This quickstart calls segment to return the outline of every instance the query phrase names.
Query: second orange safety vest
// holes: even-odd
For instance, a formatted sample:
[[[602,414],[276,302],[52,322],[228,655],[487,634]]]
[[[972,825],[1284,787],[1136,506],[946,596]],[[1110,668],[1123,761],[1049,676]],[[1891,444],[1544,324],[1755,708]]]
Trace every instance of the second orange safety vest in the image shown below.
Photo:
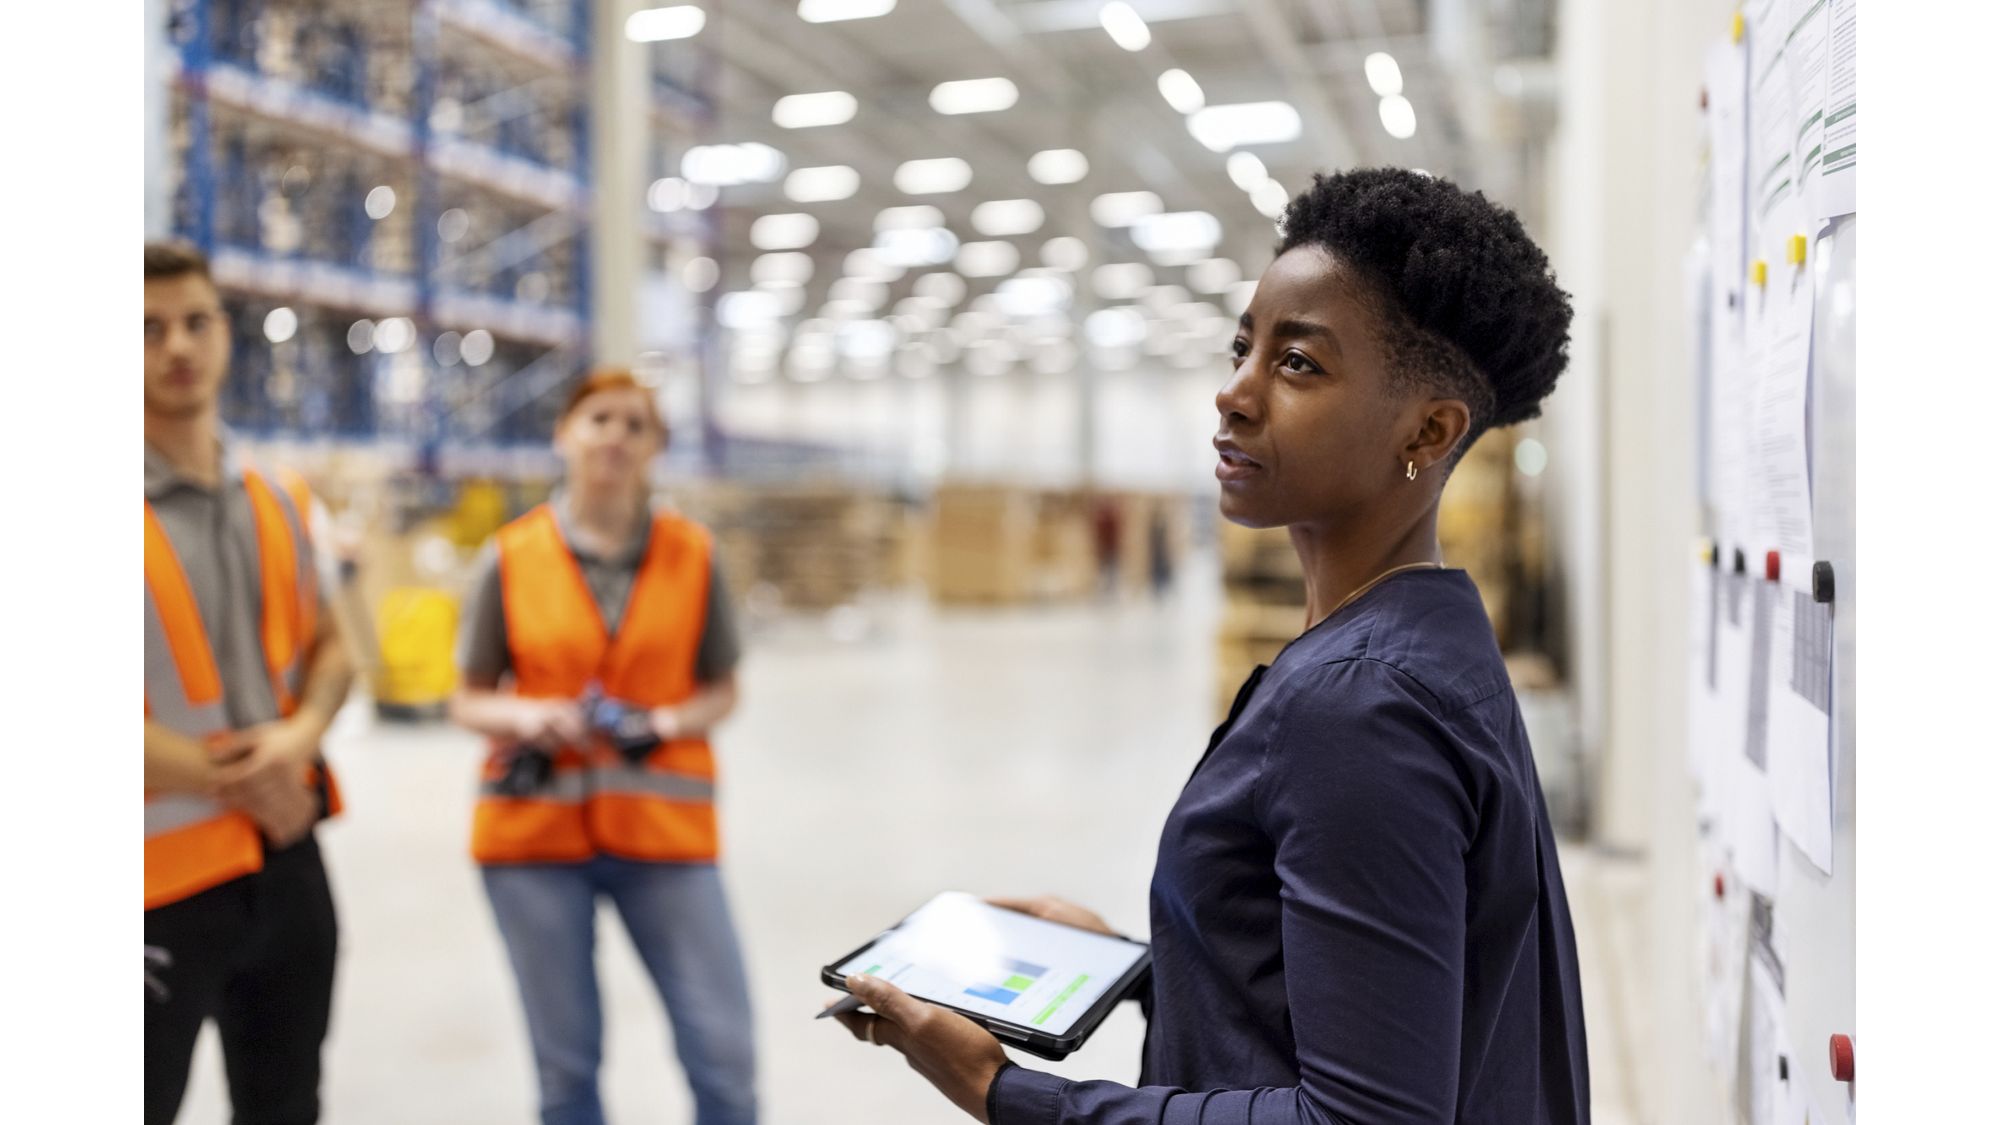
[[[188,577],[151,503],[145,510],[145,712],[149,719],[197,741],[211,741],[229,731],[220,672]],[[281,473],[282,492],[246,466],[239,472],[252,510],[258,553],[260,644],[281,718],[294,714],[318,626],[318,594],[307,522],[311,496],[300,476]],[[263,868],[263,845],[252,818],[207,795],[147,792],[145,800],[145,909],[166,905]],[[330,813],[339,811],[339,798],[328,774]]]
[[[550,507],[542,505],[503,527],[497,535],[503,611],[516,693],[526,697],[576,699],[594,682],[607,695],[644,708],[678,705],[696,693],[695,662],[706,621],[711,552],[709,534],[699,525],[673,514],[656,513],[622,621],[608,629]],[[562,748],[555,756],[555,771],[544,790],[527,797],[503,796],[494,785],[505,772],[509,748],[497,745],[487,761],[474,817],[472,853],[481,863],[577,862],[602,853],[642,861],[707,862],[718,858],[714,759],[705,737],[668,740],[636,766],[602,744]]]

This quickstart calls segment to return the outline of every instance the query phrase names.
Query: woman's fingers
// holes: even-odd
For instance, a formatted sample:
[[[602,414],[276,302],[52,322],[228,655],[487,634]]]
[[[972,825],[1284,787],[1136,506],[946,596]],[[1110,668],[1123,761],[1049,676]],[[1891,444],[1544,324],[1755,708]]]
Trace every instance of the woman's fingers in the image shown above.
[[[876,1018],[868,1014],[856,1011],[837,1014],[834,1018],[854,1036],[857,1040],[870,1041],[867,1021]]]
[[[1037,917],[1042,917],[1047,898],[1025,898],[989,897],[984,900],[989,904],[1004,909]]]

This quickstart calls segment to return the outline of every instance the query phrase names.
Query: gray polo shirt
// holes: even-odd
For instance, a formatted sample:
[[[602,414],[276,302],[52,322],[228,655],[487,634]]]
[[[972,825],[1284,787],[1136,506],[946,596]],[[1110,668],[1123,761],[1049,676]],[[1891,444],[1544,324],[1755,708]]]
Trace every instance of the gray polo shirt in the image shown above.
[[[222,681],[224,710],[231,729],[242,729],[281,717],[262,649],[260,612],[262,593],[255,517],[243,481],[240,455],[226,436],[222,440],[222,485],[213,489],[182,476],[151,446],[145,448],[145,495],[173,547],[195,599]]]
[[[497,543],[488,543],[476,563],[473,593],[467,604],[461,639],[461,669],[466,682],[475,685],[497,684],[511,668],[511,654],[507,641]],[[586,582],[608,634],[616,633],[650,540],[651,522],[642,524],[639,534],[619,553],[601,558],[579,548],[560,492],[551,501],[559,529]],[[708,684],[729,675],[740,661],[741,647],[720,566],[711,550],[706,617],[696,656],[695,677],[698,683]]]

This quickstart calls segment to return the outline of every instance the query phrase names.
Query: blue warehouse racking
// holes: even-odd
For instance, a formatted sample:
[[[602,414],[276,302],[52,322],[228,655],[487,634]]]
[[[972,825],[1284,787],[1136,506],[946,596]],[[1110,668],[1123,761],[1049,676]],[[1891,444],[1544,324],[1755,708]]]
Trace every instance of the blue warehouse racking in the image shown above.
[[[173,67],[167,120],[176,181],[169,210],[172,231],[207,251],[236,321],[235,370],[224,412],[234,427],[257,438],[331,437],[401,454],[412,465],[438,469],[441,456],[488,471],[523,462],[508,452],[545,446],[556,391],[592,353],[593,184],[590,111],[591,5],[587,0],[352,0],[312,6],[298,0],[178,0],[167,15]],[[654,73],[655,141],[682,143],[713,114],[699,84]],[[704,245],[715,237],[713,221],[675,232]],[[644,215],[622,228],[648,230]]]

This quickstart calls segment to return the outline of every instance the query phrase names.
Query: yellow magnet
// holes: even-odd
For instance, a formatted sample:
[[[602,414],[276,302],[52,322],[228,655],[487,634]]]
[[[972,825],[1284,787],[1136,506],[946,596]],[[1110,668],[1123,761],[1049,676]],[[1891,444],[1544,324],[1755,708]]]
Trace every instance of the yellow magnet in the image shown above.
[[[1808,243],[1806,236],[1802,234],[1795,234],[1789,239],[1788,248],[1788,261],[1795,266],[1802,266],[1806,263]]]
[[[1767,262],[1760,258],[1752,262],[1750,272],[1750,281],[1759,287],[1765,286],[1767,282],[1768,272]]]
[[[1745,17],[1740,10],[1732,14],[1731,33],[1731,39],[1732,43],[1740,44],[1744,40],[1745,30]]]

